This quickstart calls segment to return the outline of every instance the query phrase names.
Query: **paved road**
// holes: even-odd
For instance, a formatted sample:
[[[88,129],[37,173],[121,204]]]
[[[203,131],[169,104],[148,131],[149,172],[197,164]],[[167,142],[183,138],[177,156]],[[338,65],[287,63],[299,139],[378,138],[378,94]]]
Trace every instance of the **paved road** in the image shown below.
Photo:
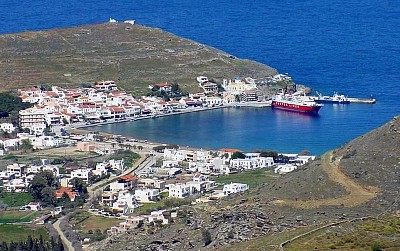
[[[151,166],[152,160],[151,162],[152,157],[147,155],[142,155],[140,159],[130,168],[126,170],[121,174],[117,176],[108,178],[108,179],[100,181],[87,188],[89,196],[88,201],[84,206],[85,209],[88,209],[90,207],[90,203],[95,196],[96,195],[100,193],[101,193],[103,187],[117,180],[122,176],[135,172],[142,169],[150,164]]]
[[[54,228],[55,228],[59,235],[60,236],[65,248],[70,251],[75,251],[75,249],[72,245],[72,244],[66,237],[60,228],[60,222],[66,217],[64,216],[60,218],[54,223],[53,224]]]

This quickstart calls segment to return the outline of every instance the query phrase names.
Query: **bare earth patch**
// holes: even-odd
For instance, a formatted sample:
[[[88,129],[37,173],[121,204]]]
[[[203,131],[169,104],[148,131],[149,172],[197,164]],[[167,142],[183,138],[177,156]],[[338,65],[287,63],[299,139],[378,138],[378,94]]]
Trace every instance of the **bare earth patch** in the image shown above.
[[[307,209],[313,208],[317,208],[323,206],[333,206],[342,205],[348,207],[354,207],[364,203],[374,198],[378,195],[379,189],[376,187],[370,186],[366,187],[359,184],[343,173],[340,167],[340,157],[334,160],[332,157],[332,152],[328,152],[322,156],[322,167],[324,171],[328,174],[329,179],[339,184],[345,188],[348,194],[342,197],[329,199],[307,200],[296,200],[298,201],[288,200],[280,201],[276,204],[288,204],[295,207]]]

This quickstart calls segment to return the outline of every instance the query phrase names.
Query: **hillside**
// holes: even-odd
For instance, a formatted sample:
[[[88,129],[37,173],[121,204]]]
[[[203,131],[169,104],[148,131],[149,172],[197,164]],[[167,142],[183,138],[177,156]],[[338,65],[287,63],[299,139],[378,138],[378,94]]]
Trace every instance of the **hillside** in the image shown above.
[[[238,76],[243,77],[263,78],[277,73],[275,69],[253,61],[239,59],[227,53],[190,40],[179,37],[159,29],[123,23],[106,23],[65,29],[59,29],[0,35],[0,85],[3,90],[24,86],[28,83],[36,84],[57,83],[70,83],[74,84],[91,83],[100,80],[114,80],[121,86],[129,90],[142,92],[151,83],[167,82],[180,84],[185,90],[195,89],[197,85],[195,80],[197,76],[204,75],[216,80]]]
[[[130,234],[113,237],[91,246],[91,250],[106,250],[111,247],[120,250],[273,250],[279,250],[280,244],[295,237],[299,238],[285,246],[288,250],[318,249],[320,241],[327,248],[369,250],[377,245],[396,251],[400,244],[399,233],[395,230],[398,223],[399,201],[400,125],[400,117],[396,117],[385,125],[352,141],[341,148],[326,153],[318,160],[307,166],[273,181],[268,182],[249,192],[212,203],[198,205],[186,209],[187,213],[170,226],[160,229],[151,234]],[[210,232],[211,243],[204,248],[204,231]],[[360,238],[354,241],[351,237],[342,242],[338,236],[350,235]]]

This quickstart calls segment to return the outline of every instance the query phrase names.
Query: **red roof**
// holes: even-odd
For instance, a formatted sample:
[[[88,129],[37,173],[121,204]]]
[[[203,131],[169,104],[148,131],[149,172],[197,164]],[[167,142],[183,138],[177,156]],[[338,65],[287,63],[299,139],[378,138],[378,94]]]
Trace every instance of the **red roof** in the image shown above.
[[[122,180],[126,182],[128,182],[133,181],[138,179],[136,176],[129,174],[123,176],[122,177],[121,175],[120,180]]]
[[[243,151],[236,149],[224,148],[222,148],[217,151],[222,152],[233,153],[238,152],[243,152]]]
[[[163,87],[170,87],[171,85],[167,83],[159,83],[161,84],[157,84],[154,86]]]
[[[61,187],[55,191],[55,197],[58,198],[62,198],[62,197],[64,193],[67,194],[67,195],[70,199],[74,199],[77,195],[77,193],[73,191],[72,192],[72,188],[62,187]]]

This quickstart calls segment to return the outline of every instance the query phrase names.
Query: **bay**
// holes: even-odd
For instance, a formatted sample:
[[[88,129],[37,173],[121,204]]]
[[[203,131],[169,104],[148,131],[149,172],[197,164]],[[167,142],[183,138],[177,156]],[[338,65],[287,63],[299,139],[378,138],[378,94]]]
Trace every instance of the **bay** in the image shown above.
[[[378,101],[374,106],[351,104],[342,108],[328,105],[321,109],[319,117],[306,117],[296,114],[279,113],[268,109],[229,109],[150,120],[109,126],[117,134],[129,133],[138,137],[156,141],[214,148],[221,146],[240,148],[244,150],[263,148],[291,151],[310,150],[314,153],[320,153],[338,146],[383,124],[400,112],[399,98],[400,78],[400,50],[398,45],[400,33],[400,1],[382,0],[339,0],[335,1],[321,0],[296,1],[292,0],[241,0],[221,1],[201,0],[172,0],[168,1],[120,0],[109,1],[99,0],[80,1],[76,0],[62,1],[38,0],[24,1],[2,0],[0,4],[0,33],[6,33],[74,26],[94,23],[105,22],[111,17],[118,20],[135,19],[140,24],[161,28],[172,33],[224,50],[239,57],[252,59],[269,65],[284,73],[289,73],[296,82],[309,86],[325,95],[338,91],[352,97],[369,97],[372,93]]]

